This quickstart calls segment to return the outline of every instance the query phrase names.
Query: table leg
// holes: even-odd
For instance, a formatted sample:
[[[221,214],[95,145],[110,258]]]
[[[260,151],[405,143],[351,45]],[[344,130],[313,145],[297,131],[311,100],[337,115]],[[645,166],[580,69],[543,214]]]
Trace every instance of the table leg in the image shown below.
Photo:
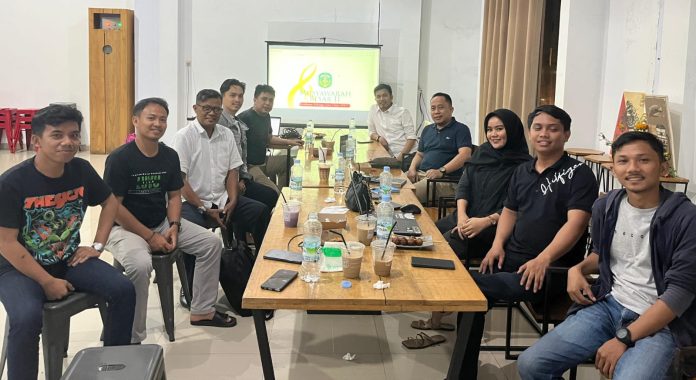
[[[449,380],[455,380],[460,379],[460,374],[462,362],[465,354],[474,317],[474,312],[467,312],[462,313],[462,317],[457,327],[457,337],[451,359],[446,379]]]
[[[265,380],[273,380],[275,379],[273,366],[268,337],[265,322],[265,311],[261,309],[254,309],[252,311],[259,349],[264,377]]]
[[[291,168],[293,164],[293,160],[291,156],[291,147],[288,147],[287,150],[286,161],[287,171],[285,187],[289,187],[289,182],[290,178]]]

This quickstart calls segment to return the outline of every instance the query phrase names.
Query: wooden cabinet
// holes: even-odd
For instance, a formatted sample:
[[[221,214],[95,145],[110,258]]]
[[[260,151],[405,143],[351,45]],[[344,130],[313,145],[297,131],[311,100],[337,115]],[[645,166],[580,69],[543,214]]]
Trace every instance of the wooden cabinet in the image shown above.
[[[127,135],[132,130],[131,111],[134,104],[134,49],[133,10],[90,8],[88,12],[89,28],[89,75],[90,97],[90,152],[95,153],[109,153],[124,143]]]

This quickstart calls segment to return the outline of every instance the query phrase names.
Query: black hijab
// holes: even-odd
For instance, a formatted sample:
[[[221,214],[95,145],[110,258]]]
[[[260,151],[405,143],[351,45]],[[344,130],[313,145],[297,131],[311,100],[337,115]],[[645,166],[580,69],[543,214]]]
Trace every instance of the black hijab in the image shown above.
[[[500,149],[494,149],[488,141],[481,145],[474,153],[468,163],[468,165],[489,165],[516,166],[531,159],[528,149],[526,138],[524,134],[524,127],[519,117],[513,111],[501,108],[489,113],[485,118],[483,125],[484,136],[489,121],[493,116],[497,117],[502,121],[506,131],[507,139],[505,146]]]

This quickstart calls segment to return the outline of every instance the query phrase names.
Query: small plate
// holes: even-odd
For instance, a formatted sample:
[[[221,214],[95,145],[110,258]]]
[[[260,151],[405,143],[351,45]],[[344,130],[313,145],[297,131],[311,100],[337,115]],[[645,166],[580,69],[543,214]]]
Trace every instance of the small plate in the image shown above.
[[[434,246],[432,238],[432,236],[428,235],[427,236],[423,236],[419,237],[423,240],[423,244],[419,246],[411,245],[396,245],[397,248],[404,249],[428,249]],[[394,236],[399,236],[406,237],[408,236],[396,235]]]

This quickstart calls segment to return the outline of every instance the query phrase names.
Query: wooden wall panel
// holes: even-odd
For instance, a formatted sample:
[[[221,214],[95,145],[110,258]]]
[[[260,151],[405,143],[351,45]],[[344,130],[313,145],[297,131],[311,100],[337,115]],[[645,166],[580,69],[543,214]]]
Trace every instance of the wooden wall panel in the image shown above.
[[[102,47],[105,39],[104,30],[94,29],[94,17],[95,13],[103,13],[103,9],[98,9],[90,8],[88,15],[89,55],[89,74],[90,96],[90,151],[96,153],[106,153],[105,136],[105,104],[104,81],[104,55],[102,52]]]
[[[90,147],[93,153],[109,153],[124,143],[127,134],[132,128],[130,118],[131,109],[134,103],[134,74],[133,11],[120,9],[102,9],[96,10],[90,9],[90,32],[100,32],[103,38],[99,46],[92,45],[90,40],[90,97],[91,109],[95,109],[97,113],[96,122],[92,127],[96,145]],[[95,29],[94,20],[94,13],[116,14],[120,15],[121,29],[111,30],[101,30]],[[111,48],[111,54],[105,54],[102,48],[108,44]],[[92,61],[92,54],[96,56]]]

